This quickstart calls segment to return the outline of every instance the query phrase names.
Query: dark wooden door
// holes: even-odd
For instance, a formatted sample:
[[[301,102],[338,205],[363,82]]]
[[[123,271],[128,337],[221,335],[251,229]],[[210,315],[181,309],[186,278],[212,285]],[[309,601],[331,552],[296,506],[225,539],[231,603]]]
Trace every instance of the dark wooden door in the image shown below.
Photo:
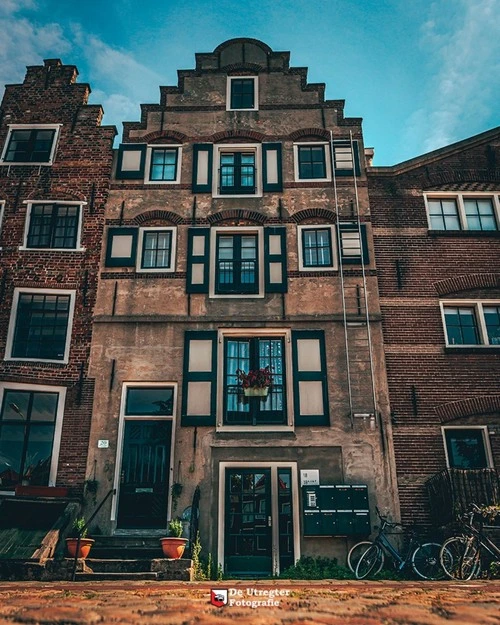
[[[172,420],[126,420],[125,424],[117,524],[119,528],[159,528],[166,527],[169,483],[170,454],[172,430]]]

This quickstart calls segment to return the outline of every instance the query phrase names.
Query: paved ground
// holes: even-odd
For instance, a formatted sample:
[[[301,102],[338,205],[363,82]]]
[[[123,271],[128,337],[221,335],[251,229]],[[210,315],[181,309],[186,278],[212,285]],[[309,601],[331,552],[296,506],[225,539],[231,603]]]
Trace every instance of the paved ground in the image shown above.
[[[87,625],[100,623],[154,625],[440,625],[500,625],[500,582],[477,581],[460,583],[436,582],[349,582],[331,581],[297,583],[281,580],[277,582],[243,582],[237,581],[217,583],[144,582],[56,583],[20,582],[0,582],[0,625],[11,625],[18,623],[38,625]],[[229,600],[269,602],[271,596],[264,591],[284,591],[270,600],[280,602],[278,606],[251,607],[235,605],[218,608],[210,604],[210,588],[229,589]]]

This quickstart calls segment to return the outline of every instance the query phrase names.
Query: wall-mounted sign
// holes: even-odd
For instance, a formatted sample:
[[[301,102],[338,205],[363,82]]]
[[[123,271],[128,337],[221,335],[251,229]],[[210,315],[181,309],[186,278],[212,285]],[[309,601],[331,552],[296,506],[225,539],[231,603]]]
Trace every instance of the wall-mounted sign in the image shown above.
[[[98,440],[98,448],[100,449],[104,449],[109,448],[109,440]]]
[[[314,469],[312,470],[300,470],[300,476],[301,486],[320,485],[319,476],[319,470]]]

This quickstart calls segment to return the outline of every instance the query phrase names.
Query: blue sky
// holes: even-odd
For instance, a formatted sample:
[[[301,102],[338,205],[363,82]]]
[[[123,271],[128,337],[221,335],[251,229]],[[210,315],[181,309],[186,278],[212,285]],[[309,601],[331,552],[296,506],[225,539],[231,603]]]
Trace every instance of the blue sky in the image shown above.
[[[121,135],[121,122],[139,120],[139,104],[159,102],[159,85],[177,84],[177,69],[194,68],[194,52],[209,52],[225,40],[235,37],[259,38],[275,50],[290,50],[292,66],[308,66],[310,82],[326,82],[326,98],[346,100],[345,115],[364,118],[365,145],[375,148],[375,165],[390,165],[500,125],[500,0],[254,0],[246,3],[236,0],[0,0],[0,85],[22,82],[26,65],[41,64],[42,59],[56,57],[79,68],[81,82],[89,82],[92,88],[91,102],[104,105],[106,123],[116,125]]]

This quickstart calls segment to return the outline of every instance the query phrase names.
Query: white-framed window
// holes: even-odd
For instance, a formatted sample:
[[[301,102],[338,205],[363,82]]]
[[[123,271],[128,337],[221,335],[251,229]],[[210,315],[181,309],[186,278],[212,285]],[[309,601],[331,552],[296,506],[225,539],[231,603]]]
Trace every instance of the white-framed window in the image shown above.
[[[310,225],[298,226],[298,248],[299,270],[304,271],[321,271],[337,269],[336,237],[335,226],[324,224]]]
[[[32,485],[54,486],[56,482],[66,391],[66,387],[0,382],[0,491],[14,489],[16,485],[26,481]]]
[[[260,167],[262,150],[261,144],[221,144],[214,147],[213,196],[218,197],[237,197],[262,196],[262,172]]]
[[[176,227],[141,227],[139,230],[139,235],[137,259],[137,263],[136,267],[138,272],[175,272],[176,246]]]
[[[9,165],[51,165],[53,162],[61,124],[10,124],[9,130],[0,159],[0,164]]]
[[[428,220],[429,230],[448,231],[466,230],[471,231],[498,231],[500,222],[500,194],[493,193],[466,192],[462,193],[442,192],[429,192],[424,194],[424,198]]]
[[[487,426],[469,426],[443,426],[442,431],[447,467],[459,469],[476,469],[493,468],[493,463]]]
[[[331,161],[329,144],[325,142],[303,142],[303,143],[293,143],[294,157],[294,165],[295,181],[306,182],[331,181]]]
[[[224,227],[219,228],[215,227],[210,231],[211,240],[210,245],[211,257],[210,261],[209,296],[216,298],[233,298],[264,297],[264,260],[263,227],[245,227],[232,228]]]
[[[293,430],[293,398],[292,377],[291,333],[289,329],[263,329],[247,328],[245,329],[219,329],[218,360],[219,365],[218,378],[223,383],[218,385],[218,419],[217,428],[230,431],[253,430],[257,428],[262,431]],[[247,373],[268,367],[272,377],[272,384],[265,396],[245,396],[237,372],[242,371]]]
[[[481,346],[485,347],[500,346],[500,300],[495,300],[451,300],[440,302],[442,318],[445,331],[446,345],[453,347]]]
[[[27,212],[24,235],[23,244],[19,249],[23,250],[32,249],[42,250],[46,249],[64,251],[85,251],[81,246],[81,236],[83,216],[83,207],[87,202],[45,200],[47,201],[24,201],[27,206]]]
[[[1,242],[3,223],[3,221],[5,209],[5,201],[1,200],[0,201],[0,250],[2,249]]]
[[[226,110],[239,110],[254,111],[258,110],[258,76],[227,76],[226,104]]]
[[[15,288],[6,346],[5,360],[14,360],[64,363],[68,363],[76,292],[71,290]]]
[[[165,144],[165,145],[147,145],[145,168],[145,184],[179,184],[181,176],[182,146],[180,145]]]
[[[171,487],[173,483],[174,465],[175,433],[178,387],[176,382],[162,381],[144,381],[138,382],[128,381],[123,383],[121,397],[116,449],[116,459],[114,485],[117,494],[113,496],[111,514],[111,520],[117,520],[126,526],[127,518],[137,513],[146,515],[155,509],[165,524],[171,513]],[[142,506],[145,510],[137,511],[137,506]]]

